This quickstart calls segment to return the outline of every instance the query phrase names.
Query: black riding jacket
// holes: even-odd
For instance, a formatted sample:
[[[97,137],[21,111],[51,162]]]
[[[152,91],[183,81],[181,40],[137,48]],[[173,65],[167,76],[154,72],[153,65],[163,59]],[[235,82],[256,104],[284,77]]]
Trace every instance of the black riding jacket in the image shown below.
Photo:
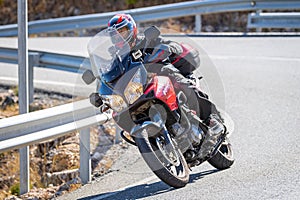
[[[152,53],[153,49],[154,48],[160,44],[164,44],[169,46],[171,53],[170,57],[169,55],[170,60],[172,60],[174,59],[183,52],[181,45],[174,41],[163,39],[165,38],[159,37],[158,38],[150,42],[150,43],[147,48],[146,53]],[[136,45],[131,49],[134,51],[139,50],[143,51],[146,44],[146,40],[145,37],[141,36],[138,36],[136,41]]]

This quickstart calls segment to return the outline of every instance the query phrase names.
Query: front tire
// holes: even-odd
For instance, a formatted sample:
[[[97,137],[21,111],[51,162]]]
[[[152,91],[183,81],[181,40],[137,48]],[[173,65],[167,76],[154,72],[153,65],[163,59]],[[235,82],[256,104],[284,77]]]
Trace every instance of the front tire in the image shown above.
[[[188,183],[189,179],[189,169],[184,157],[181,152],[178,148],[174,147],[174,141],[171,140],[172,145],[164,149],[168,149],[168,152],[164,152],[163,138],[165,137],[160,134],[149,138],[147,133],[143,132],[139,134],[135,137],[135,141],[141,154],[143,158],[150,168],[162,181],[171,186],[175,188],[179,188],[183,187]]]
[[[218,149],[217,153],[211,158],[208,161],[212,166],[220,170],[222,170],[230,168],[234,162],[233,153],[231,144],[227,141],[224,141]]]

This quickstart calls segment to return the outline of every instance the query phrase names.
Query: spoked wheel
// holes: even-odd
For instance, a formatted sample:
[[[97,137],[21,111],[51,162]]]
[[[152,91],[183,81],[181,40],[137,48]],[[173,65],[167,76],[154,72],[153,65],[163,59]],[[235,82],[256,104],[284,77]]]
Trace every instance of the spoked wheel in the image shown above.
[[[140,133],[136,138],[135,136],[135,141],[143,158],[154,173],[163,181],[167,184],[175,188],[183,187],[188,183],[189,179],[189,169],[183,155],[179,149],[175,147],[174,142],[169,136],[168,134],[159,134],[156,136],[149,138],[147,134],[143,130],[143,133]]]
[[[231,167],[234,162],[233,153],[231,144],[227,141],[224,141],[218,149],[217,153],[211,158],[208,161],[212,166],[216,168],[221,170],[226,169]]]

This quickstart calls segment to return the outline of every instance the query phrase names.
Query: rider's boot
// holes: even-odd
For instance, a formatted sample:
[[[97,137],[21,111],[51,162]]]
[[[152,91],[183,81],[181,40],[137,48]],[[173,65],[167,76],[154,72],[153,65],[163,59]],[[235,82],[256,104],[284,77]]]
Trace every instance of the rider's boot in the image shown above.
[[[209,155],[213,151],[219,137],[224,131],[224,127],[221,121],[221,120],[217,114],[211,114],[205,122],[208,127],[208,131],[207,132],[203,142],[201,148],[199,155],[198,154],[199,158],[204,158]]]

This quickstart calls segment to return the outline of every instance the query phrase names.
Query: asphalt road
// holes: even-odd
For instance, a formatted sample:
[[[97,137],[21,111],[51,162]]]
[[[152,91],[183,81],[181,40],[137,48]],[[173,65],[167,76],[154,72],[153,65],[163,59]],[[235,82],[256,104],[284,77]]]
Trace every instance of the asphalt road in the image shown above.
[[[222,171],[216,170],[207,163],[194,168],[191,175],[190,182],[186,187],[179,189],[170,188],[153,175],[139,155],[137,149],[133,147],[123,154],[113,168],[111,173],[82,187],[76,191],[58,198],[59,199],[82,199],[86,200],[107,199],[196,199],[297,199],[300,194],[300,136],[299,132],[300,126],[300,44],[300,38],[272,38],[193,38],[194,42],[203,48],[210,57],[217,71],[222,82],[224,98],[224,107],[235,123],[235,129],[231,139],[234,149],[235,163],[230,169]]]

